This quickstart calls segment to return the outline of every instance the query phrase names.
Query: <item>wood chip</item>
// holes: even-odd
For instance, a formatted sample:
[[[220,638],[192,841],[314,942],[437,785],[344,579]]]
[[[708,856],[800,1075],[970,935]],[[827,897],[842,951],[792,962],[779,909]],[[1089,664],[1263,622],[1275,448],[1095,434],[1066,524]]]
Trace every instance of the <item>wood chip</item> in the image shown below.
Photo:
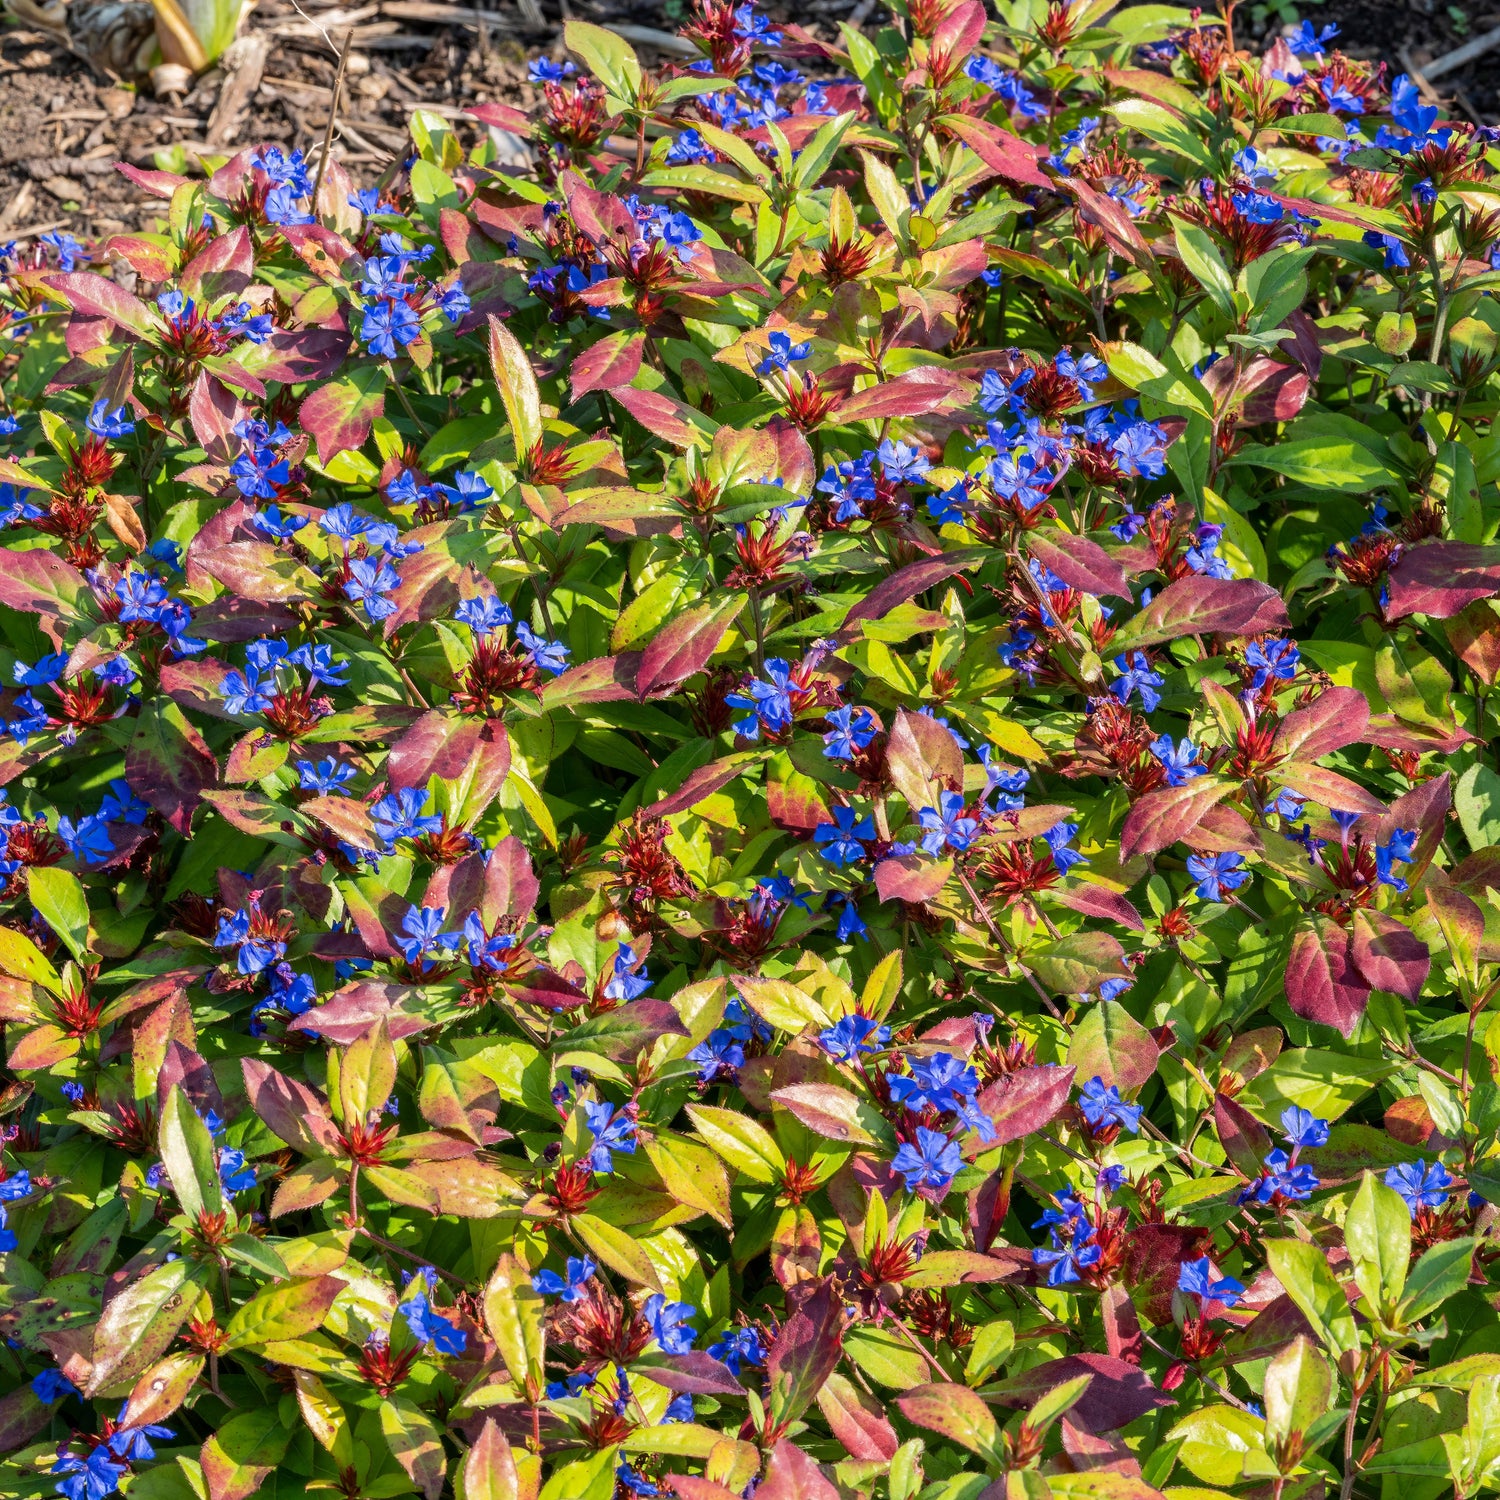
[[[252,100],[260,87],[270,47],[270,38],[264,34],[251,32],[236,39],[226,51],[221,61],[225,74],[218,98],[205,131],[205,140],[212,144],[226,144],[236,139]]]

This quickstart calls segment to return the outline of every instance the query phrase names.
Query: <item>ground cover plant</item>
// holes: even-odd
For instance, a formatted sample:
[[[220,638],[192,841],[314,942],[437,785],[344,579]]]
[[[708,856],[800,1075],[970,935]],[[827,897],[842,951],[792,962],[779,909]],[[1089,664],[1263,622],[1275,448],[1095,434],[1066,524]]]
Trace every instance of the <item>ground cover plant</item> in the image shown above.
[[[686,26],[703,60],[650,70],[618,36],[579,21],[534,69],[546,106],[412,118],[413,154],[374,183],[264,147],[187,178],[131,169],[159,231],[6,251],[0,577],[3,871],[0,1493],[191,1500],[316,1493],[491,1500],[799,1500],[1472,1494],[1500,1487],[1500,1318],[1493,1303],[1500,1174],[1500,779],[1494,749],[1500,615],[1496,135],[1440,119],[1412,79],[1349,61],[1311,24],[1251,56],[1223,18],[1169,8],[922,0],[834,43],[712,0]],[[491,125],[531,143],[533,175],[501,171]]]

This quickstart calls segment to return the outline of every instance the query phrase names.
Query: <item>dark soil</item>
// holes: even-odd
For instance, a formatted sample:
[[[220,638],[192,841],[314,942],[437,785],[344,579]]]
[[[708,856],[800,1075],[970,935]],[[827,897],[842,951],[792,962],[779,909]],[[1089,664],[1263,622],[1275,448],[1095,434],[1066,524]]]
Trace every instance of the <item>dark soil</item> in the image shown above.
[[[406,142],[406,119],[415,105],[456,116],[468,103],[498,98],[526,106],[533,96],[525,78],[528,57],[557,48],[562,6],[584,18],[674,31],[686,9],[678,0],[504,0],[477,0],[485,24],[437,22],[412,17],[445,8],[420,1],[261,0],[244,28],[272,38],[262,81],[237,129],[213,146],[220,152],[266,140],[307,150],[322,141],[336,56],[323,30],[340,43],[352,19],[355,43],[335,149],[357,182],[372,181]],[[202,148],[223,76],[212,70],[186,96],[155,97],[148,83],[127,89],[94,72],[54,35],[10,22],[0,27],[0,241],[63,228],[85,239],[148,226],[161,209],[112,169],[118,159],[146,167],[174,165],[163,153]],[[1500,23],[1500,8],[1466,12],[1437,0],[1326,0],[1301,11],[1321,27],[1333,21],[1341,27],[1340,47],[1357,57],[1386,59],[1394,72],[1428,62]],[[1500,119],[1500,53],[1498,49],[1435,83],[1450,112],[1486,124]],[[840,20],[875,22],[883,8],[863,0],[772,0],[768,12],[832,36]],[[1261,36],[1282,23],[1275,16],[1255,22],[1244,5],[1238,30]]]

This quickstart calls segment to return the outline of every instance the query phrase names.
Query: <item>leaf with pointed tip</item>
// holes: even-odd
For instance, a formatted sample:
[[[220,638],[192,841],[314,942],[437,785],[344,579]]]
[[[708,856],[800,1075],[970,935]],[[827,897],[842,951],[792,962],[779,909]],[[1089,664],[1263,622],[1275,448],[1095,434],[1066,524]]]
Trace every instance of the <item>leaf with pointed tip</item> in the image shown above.
[[[1293,1013],[1306,1020],[1337,1028],[1347,1039],[1367,1008],[1371,986],[1356,967],[1350,935],[1329,917],[1316,916],[1294,933],[1284,976],[1285,993]]]
[[[1112,653],[1121,654],[1193,635],[1215,634],[1248,635],[1286,628],[1290,623],[1281,595],[1267,584],[1249,579],[1218,579],[1191,574],[1168,585],[1139,614],[1124,623],[1109,645]]]

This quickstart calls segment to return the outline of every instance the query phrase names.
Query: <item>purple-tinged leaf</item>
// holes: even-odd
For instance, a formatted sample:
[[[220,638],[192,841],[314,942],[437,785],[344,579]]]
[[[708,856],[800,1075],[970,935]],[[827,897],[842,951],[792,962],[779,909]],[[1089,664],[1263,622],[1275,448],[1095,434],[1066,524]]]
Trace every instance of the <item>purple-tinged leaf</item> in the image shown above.
[[[1435,619],[1450,619],[1477,601],[1500,595],[1500,546],[1448,541],[1429,541],[1404,550],[1389,574],[1389,601],[1385,611],[1388,618],[1397,619],[1418,613]]]
[[[1249,579],[1218,579],[1192,574],[1168,585],[1137,615],[1124,623],[1110,644],[1111,653],[1121,654],[1193,635],[1220,634],[1242,636],[1287,628],[1290,622],[1279,592],[1264,583]]]
[[[1430,959],[1426,946],[1409,928],[1385,913],[1371,909],[1359,909],[1353,915],[1350,949],[1355,967],[1362,978],[1373,988],[1396,994],[1413,1004],[1417,1003],[1430,969]]]
[[[0,603],[21,612],[70,618],[80,609],[80,600],[92,600],[92,592],[83,575],[65,560],[44,549],[21,551],[0,548]]]
[[[317,386],[305,397],[299,410],[301,428],[316,442],[319,461],[326,465],[340,452],[361,447],[368,438],[375,421],[384,411],[387,378],[382,368],[374,364],[356,366],[347,373]]]
[[[585,393],[629,386],[640,368],[645,347],[645,334],[639,330],[624,330],[608,335],[579,353],[573,360],[570,369],[573,400],[578,401]]]
[[[806,1410],[841,1358],[845,1321],[843,1305],[833,1276],[787,1289],[787,1302],[797,1301],[767,1353],[767,1374],[770,1418],[777,1430],[783,1430]]]
[[[879,899],[883,902],[895,900],[916,904],[932,900],[940,893],[953,871],[953,861],[914,854],[881,859],[874,867],[874,881]]]
[[[1214,1100],[1215,1125],[1220,1142],[1230,1163],[1248,1180],[1260,1176],[1265,1156],[1271,1148],[1271,1142],[1264,1126],[1250,1112],[1228,1095],[1216,1094]]]
[[[1123,895],[1104,886],[1084,881],[1076,881],[1068,884],[1053,887],[1048,894],[1064,906],[1082,914],[1116,922],[1134,931],[1145,931],[1145,924],[1137,909]]]
[[[993,1144],[1007,1144],[1046,1128],[1066,1107],[1077,1070],[1072,1065],[1038,1064],[1004,1075],[984,1090],[977,1098],[978,1107],[990,1118],[995,1130]],[[975,1136],[972,1143],[979,1149],[987,1149]]]
[[[576,704],[618,702],[636,697],[636,684],[641,658],[640,652],[628,652],[617,655],[595,658],[571,668],[545,684],[541,697],[543,707],[552,711],[562,710]]]
[[[938,554],[908,565],[881,582],[862,600],[854,605],[845,617],[839,633],[840,640],[851,641],[860,638],[855,628],[860,621],[881,619],[894,608],[957,573],[979,566],[994,556],[989,549],[976,547]]]
[[[337,1149],[337,1129],[322,1099],[306,1085],[256,1058],[243,1058],[241,1069],[251,1109],[274,1134],[304,1155],[318,1157]]]
[[[732,782],[747,771],[760,757],[752,752],[744,752],[710,762],[692,772],[677,790],[644,807],[641,811],[642,818],[664,818],[685,810]]]
[[[1329,917],[1316,916],[1294,933],[1284,976],[1285,991],[1290,1008],[1298,1017],[1337,1029],[1347,1039],[1367,1008],[1371,986],[1355,965],[1350,935]]]
[[[1360,742],[1370,718],[1368,702],[1363,693],[1351,687],[1332,686],[1327,688],[1308,706],[1294,710],[1278,725],[1273,743],[1273,753],[1291,759],[1311,761],[1351,744]]]
[[[90,271],[49,274],[45,283],[49,291],[76,313],[107,319],[125,332],[151,338],[157,333],[156,318],[146,304],[112,280]]]
[[[663,627],[643,648],[636,677],[636,695],[640,701],[669,692],[681,682],[703,670],[745,604],[746,596],[740,593],[731,593],[717,600],[689,607]]]
[[[1238,790],[1234,783],[1210,775],[1191,779],[1176,787],[1164,787],[1141,796],[1126,815],[1120,836],[1120,857],[1123,863],[1139,855],[1153,855],[1190,836],[1208,811]]]
[[[1126,570],[1100,544],[1090,538],[1056,530],[1027,532],[1025,542],[1026,552],[1071,587],[1086,594],[1134,600]]]
[[[899,1440],[879,1401],[840,1373],[834,1372],[817,1394],[818,1404],[834,1435],[853,1459],[874,1462],[888,1462],[899,1448]]]
[[[162,814],[176,831],[186,836],[195,809],[203,791],[217,779],[217,763],[205,740],[173,700],[158,696],[145,702],[125,757],[125,778],[136,795]]]
[[[1173,1405],[1171,1398],[1161,1393],[1141,1369],[1122,1360],[1090,1352],[1047,1361],[1005,1381],[992,1390],[993,1397],[1003,1405],[1028,1408],[1058,1385],[1083,1375],[1091,1376],[1090,1384],[1072,1410],[1073,1421],[1091,1431],[1109,1431],[1129,1424],[1152,1410]],[[1175,1262],[1171,1268],[1174,1280],[1177,1269]]]

